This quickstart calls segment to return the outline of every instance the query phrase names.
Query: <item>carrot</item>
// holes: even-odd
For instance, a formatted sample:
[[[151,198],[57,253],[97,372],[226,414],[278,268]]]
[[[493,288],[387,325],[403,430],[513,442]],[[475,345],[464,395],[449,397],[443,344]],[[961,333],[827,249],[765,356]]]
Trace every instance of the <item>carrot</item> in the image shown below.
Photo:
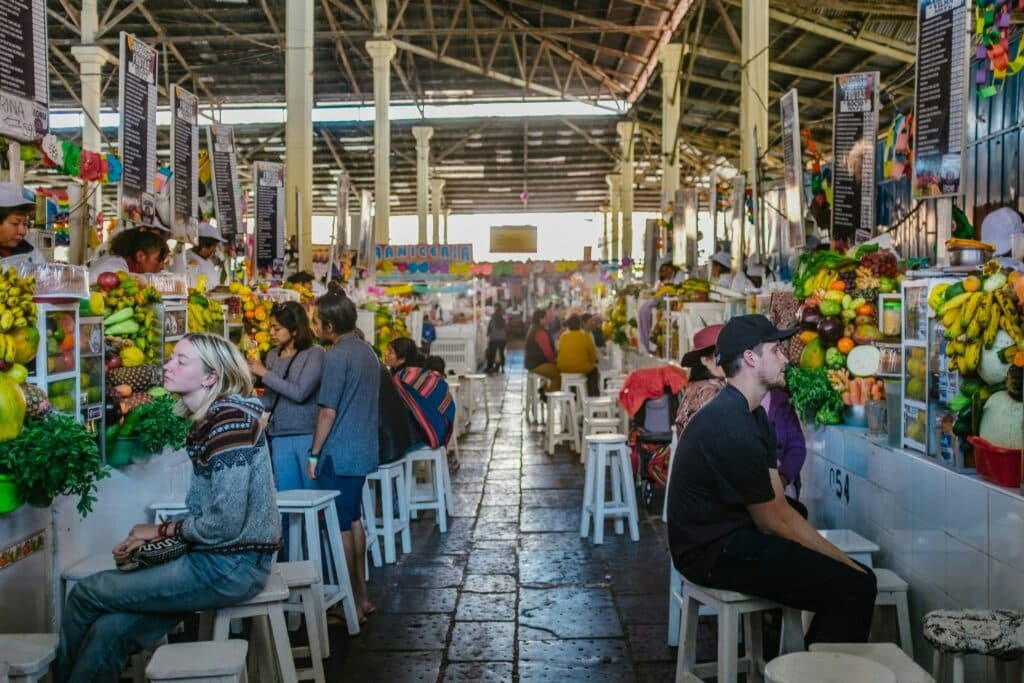
[[[851,405],[862,405],[861,394],[861,386],[859,378],[854,378],[850,383],[850,391]]]
[[[851,392],[847,391],[841,394],[841,397],[844,404],[848,406],[852,405]],[[850,386],[852,387],[852,382]]]

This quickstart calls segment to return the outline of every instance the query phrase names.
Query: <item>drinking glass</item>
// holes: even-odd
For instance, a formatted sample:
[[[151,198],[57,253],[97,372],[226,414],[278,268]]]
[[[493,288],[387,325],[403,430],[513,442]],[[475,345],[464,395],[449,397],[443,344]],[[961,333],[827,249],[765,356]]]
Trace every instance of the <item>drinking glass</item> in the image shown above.
[[[882,435],[886,433],[886,405],[885,401],[879,400],[869,400],[866,404],[866,414],[868,425],[869,434],[876,435]]]

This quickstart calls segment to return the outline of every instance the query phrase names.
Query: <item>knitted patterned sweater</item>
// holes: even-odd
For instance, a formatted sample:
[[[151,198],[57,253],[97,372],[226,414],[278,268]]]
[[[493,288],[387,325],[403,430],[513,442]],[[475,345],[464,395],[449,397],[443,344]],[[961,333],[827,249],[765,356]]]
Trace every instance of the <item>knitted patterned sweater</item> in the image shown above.
[[[280,545],[280,517],[276,503],[275,488],[267,442],[260,426],[262,407],[258,399],[231,396],[216,400],[203,420],[194,424],[186,440],[186,448],[193,466],[190,488],[186,497],[187,513],[177,517],[182,520],[177,534],[190,544],[193,551],[226,553],[275,551]]]

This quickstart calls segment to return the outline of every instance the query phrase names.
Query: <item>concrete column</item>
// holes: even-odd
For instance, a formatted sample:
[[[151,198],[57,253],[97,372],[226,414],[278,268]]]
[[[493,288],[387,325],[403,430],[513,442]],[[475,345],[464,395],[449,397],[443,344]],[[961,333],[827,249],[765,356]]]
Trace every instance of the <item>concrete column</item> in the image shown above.
[[[411,129],[416,140],[417,160],[417,204],[418,226],[418,243],[423,244],[427,243],[428,236],[428,217],[430,141],[433,134],[433,128],[426,126],[416,126]]]
[[[610,207],[607,205],[602,205],[599,210],[602,216],[602,240],[601,259],[606,260],[610,259],[610,235],[609,230],[610,226],[609,219],[609,215]]]
[[[374,219],[374,234],[377,243],[388,243],[390,236],[389,226],[390,212],[390,125],[388,112],[390,101],[390,63],[397,49],[391,40],[375,40],[366,41],[366,48],[372,59],[373,65],[374,99],[375,114],[374,137],[375,170],[374,177],[374,195],[376,199],[376,209]]]
[[[752,136],[747,131],[756,131],[757,148],[763,151],[767,148],[768,130],[768,113],[767,106],[770,101],[768,84],[769,76],[769,0],[742,0],[742,28],[740,124],[741,148],[740,171],[744,172],[753,168],[756,152],[751,146]]]
[[[681,59],[684,52],[684,45],[676,43],[660,46],[659,55],[661,63],[662,117],[661,145],[662,161],[662,196],[661,207],[664,211],[673,201],[680,184],[679,151],[679,140],[678,131],[681,112],[681,92],[679,75]]]
[[[312,240],[313,135],[312,110],[314,105],[313,94],[313,80],[314,60],[313,46],[314,6],[307,0],[286,0],[286,51],[285,55],[286,85],[285,175],[286,235],[296,235],[299,254],[299,269],[311,270]]]
[[[443,213],[443,244],[450,244],[449,235],[449,220],[451,213],[451,207],[446,206]]]
[[[620,239],[620,204],[621,176],[618,174],[610,174],[605,176],[609,191],[610,233],[607,253],[610,259],[617,260],[621,258]]]
[[[636,121],[622,121],[617,124],[617,129],[620,140],[621,158],[620,170],[621,174],[621,186],[620,195],[622,218],[621,234],[622,232],[621,251],[622,257],[631,257],[633,240],[632,220],[635,173],[634,162],[634,137],[637,127]]]
[[[95,44],[95,38],[98,28],[97,0],[83,0],[80,17],[81,44],[72,46],[71,51],[80,66],[81,98],[83,106],[83,119],[82,144],[84,149],[97,152],[101,150],[102,137],[98,126],[101,112],[102,68],[109,61],[117,61],[109,52]],[[102,186],[96,182],[91,198],[91,203],[94,213],[98,213],[102,205]]]
[[[432,244],[440,244],[442,239],[441,208],[442,196],[445,180],[440,178],[431,178],[429,182],[433,221]]]

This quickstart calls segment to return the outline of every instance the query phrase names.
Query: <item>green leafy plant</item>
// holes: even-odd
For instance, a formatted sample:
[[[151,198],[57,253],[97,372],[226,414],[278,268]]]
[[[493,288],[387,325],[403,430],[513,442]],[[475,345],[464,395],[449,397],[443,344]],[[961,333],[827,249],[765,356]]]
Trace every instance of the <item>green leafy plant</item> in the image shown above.
[[[791,402],[799,415],[806,420],[812,420],[820,425],[842,424],[843,401],[841,397],[832,387],[827,375],[826,369],[806,370],[791,366],[786,370],[787,387],[790,393]]]
[[[157,398],[148,404],[141,405],[133,410],[131,416],[134,420],[134,433],[146,449],[154,453],[162,450],[165,445],[175,449],[183,448],[191,425],[189,419],[174,414],[175,399],[168,394]]]
[[[110,476],[109,470],[102,464],[95,437],[70,415],[58,412],[52,412],[41,418],[28,420],[19,436],[0,445],[0,471],[13,475],[20,499],[35,504],[48,504],[58,495],[79,495],[78,513],[84,517],[92,510],[98,481]]]

